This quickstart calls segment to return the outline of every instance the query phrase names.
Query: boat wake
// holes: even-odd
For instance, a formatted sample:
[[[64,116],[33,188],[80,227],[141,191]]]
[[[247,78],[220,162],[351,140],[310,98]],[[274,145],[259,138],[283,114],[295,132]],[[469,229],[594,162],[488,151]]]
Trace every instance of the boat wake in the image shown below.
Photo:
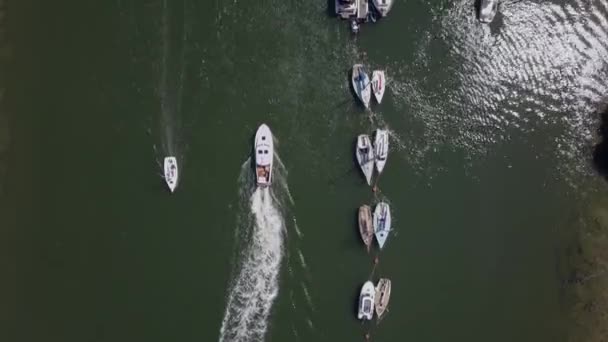
[[[162,141],[162,149],[163,157],[168,155],[175,156],[179,154],[176,136],[176,131],[179,125],[179,119],[177,115],[181,112],[183,84],[185,69],[185,48],[187,37],[187,23],[186,8],[184,7],[181,48],[174,49],[171,39],[172,30],[170,21],[171,9],[168,5],[168,1],[164,0],[162,4],[161,37],[162,46],[160,72],[160,83],[158,91],[160,100],[161,110],[160,125]],[[173,57],[173,52],[177,52],[180,54]],[[170,63],[177,59],[177,63]]]
[[[280,203],[269,188],[258,188],[251,192],[253,178],[248,174],[252,174],[249,159],[243,166],[239,183],[245,183],[241,189],[245,189],[241,196],[242,201],[246,199],[245,195],[249,195],[248,202],[249,208],[239,212],[243,214],[238,218],[237,241],[237,248],[242,251],[239,256],[240,261],[236,275],[233,280],[229,291],[226,309],[220,331],[219,341],[241,342],[252,341],[262,341],[267,330],[270,312],[279,291],[279,275],[283,253],[283,247],[285,231],[285,223],[280,208]]]

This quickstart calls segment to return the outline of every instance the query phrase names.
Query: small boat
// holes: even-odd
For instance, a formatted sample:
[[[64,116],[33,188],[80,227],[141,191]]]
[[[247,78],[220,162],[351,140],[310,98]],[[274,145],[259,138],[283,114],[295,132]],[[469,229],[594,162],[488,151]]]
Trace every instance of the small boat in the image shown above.
[[[376,166],[378,173],[381,173],[387,161],[389,146],[389,142],[388,137],[389,139],[388,131],[385,129],[377,129],[376,132],[374,146],[375,148]]]
[[[360,293],[359,303],[358,310],[358,319],[363,320],[372,320],[374,311],[375,290],[374,285],[371,281],[367,281],[363,286]]]
[[[365,108],[369,108],[369,105],[371,97],[371,92],[370,81],[369,77],[365,72],[363,65],[359,64],[354,64],[352,72],[352,85],[355,92],[360,101],[364,104]]]
[[[380,14],[383,17],[387,16],[388,13],[392,7],[393,3],[393,0],[373,0],[373,4],[376,9]]]
[[[177,185],[178,179],[178,169],[177,162],[176,158],[172,156],[164,157],[164,177],[167,184],[171,192],[175,192],[174,191]]]
[[[370,251],[370,247],[374,236],[374,231],[372,223],[372,219],[371,208],[367,205],[363,205],[359,208],[358,217],[358,221],[360,234],[363,241],[366,246],[368,252]]]
[[[378,283],[375,289],[375,310],[379,320],[382,317],[386,310],[390,299],[391,289],[391,279],[381,278]]]
[[[371,185],[371,180],[373,172],[374,166],[374,152],[369,135],[362,134],[358,136],[356,148],[356,157],[359,164],[368,184]]]
[[[273,137],[269,128],[266,124],[262,124],[258,129],[256,133],[254,143],[255,165],[256,182],[258,186],[269,186],[272,181],[272,174],[273,156],[274,152],[273,147]]]
[[[337,15],[343,19],[347,19],[353,16],[356,16],[357,12],[357,0],[335,0],[335,10]]]
[[[381,202],[376,205],[373,216],[373,223],[376,239],[379,245],[380,249],[382,249],[388,237],[388,235],[391,229],[391,219],[390,208],[388,204],[384,202]]]
[[[351,20],[351,32],[355,34],[359,32],[360,26],[357,22],[358,21],[354,20],[355,19]]]
[[[374,70],[372,73],[372,88],[374,96],[379,105],[381,103],[385,90],[385,72],[382,70]]]
[[[479,21],[483,23],[488,23],[492,22],[496,14],[498,5],[498,0],[481,0],[479,11]]]

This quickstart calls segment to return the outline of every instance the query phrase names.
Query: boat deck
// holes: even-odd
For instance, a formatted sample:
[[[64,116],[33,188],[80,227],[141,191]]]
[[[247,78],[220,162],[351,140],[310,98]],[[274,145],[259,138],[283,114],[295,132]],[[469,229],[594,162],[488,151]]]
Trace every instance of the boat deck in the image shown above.
[[[335,2],[336,14],[343,19],[348,19],[352,17],[356,16],[357,10],[358,5],[356,0],[354,0],[350,3],[346,2],[344,3],[343,4],[341,0],[335,0]]]
[[[335,0],[336,12],[337,16],[343,19],[351,19],[355,20],[359,22],[365,22],[368,20],[369,6],[369,0],[354,0],[350,6],[346,3],[342,4],[340,0]]]
[[[369,5],[368,0],[358,0],[358,4],[357,19],[362,20],[367,20],[368,13],[369,9]]]

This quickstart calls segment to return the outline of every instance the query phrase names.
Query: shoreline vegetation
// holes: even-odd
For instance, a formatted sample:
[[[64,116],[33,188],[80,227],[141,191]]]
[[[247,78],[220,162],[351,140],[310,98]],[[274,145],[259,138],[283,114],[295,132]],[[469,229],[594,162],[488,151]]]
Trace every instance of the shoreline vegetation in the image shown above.
[[[562,287],[565,291],[569,328],[567,341],[575,342],[596,342],[608,340],[608,197],[600,190],[582,202],[575,215],[574,222],[568,222],[577,228],[572,234],[576,234],[570,241],[565,253],[565,267]],[[608,106],[600,112],[600,126],[598,130],[598,141],[593,150],[593,163],[596,170],[603,179],[604,183],[608,182]]]

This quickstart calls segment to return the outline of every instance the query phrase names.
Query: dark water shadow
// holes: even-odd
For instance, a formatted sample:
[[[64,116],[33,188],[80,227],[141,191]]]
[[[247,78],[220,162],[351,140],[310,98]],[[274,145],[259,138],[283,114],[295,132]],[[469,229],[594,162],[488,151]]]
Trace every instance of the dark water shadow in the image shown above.
[[[475,15],[478,21],[480,18],[481,0],[475,0],[473,8],[474,6]]]
[[[354,317],[357,317],[358,313],[359,305],[359,300],[361,289],[363,285],[363,283],[359,284],[358,283],[358,287],[354,287],[354,290],[352,296],[351,295],[353,305],[353,309]]]
[[[602,177],[608,182],[608,106],[600,113],[600,126],[598,129],[598,134],[601,141],[594,147],[593,156],[593,163],[595,168]]]
[[[358,246],[360,246],[363,250],[367,252],[367,247],[363,241],[361,237],[361,235],[359,227],[359,218],[358,220],[359,212],[359,208],[355,208],[354,210],[354,214],[352,215],[353,219],[353,223],[354,231],[353,231],[355,239],[358,241]]]
[[[335,17],[336,15],[336,13],[335,0],[327,0],[327,16],[331,17]]]

